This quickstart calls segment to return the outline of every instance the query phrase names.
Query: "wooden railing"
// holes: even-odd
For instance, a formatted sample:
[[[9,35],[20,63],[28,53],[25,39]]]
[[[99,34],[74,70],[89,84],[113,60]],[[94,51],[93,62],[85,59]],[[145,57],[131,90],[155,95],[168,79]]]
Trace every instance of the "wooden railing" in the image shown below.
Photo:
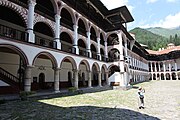
[[[10,38],[21,41],[28,41],[28,33],[23,31],[18,30],[10,27],[5,26],[0,24],[0,36],[8,38]]]
[[[19,79],[15,76],[10,73],[4,69],[0,67],[0,77],[3,79],[1,80],[13,86],[17,86],[19,82]]]

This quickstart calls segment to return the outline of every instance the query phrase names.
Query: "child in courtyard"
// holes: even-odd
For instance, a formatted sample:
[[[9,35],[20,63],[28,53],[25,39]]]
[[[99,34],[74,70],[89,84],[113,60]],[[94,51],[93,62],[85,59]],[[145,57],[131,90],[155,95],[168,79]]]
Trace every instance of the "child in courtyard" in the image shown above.
[[[138,99],[139,103],[138,101],[139,105],[139,109],[142,109],[140,108],[144,109],[144,97],[145,89],[144,89],[141,87],[139,87],[138,90]]]

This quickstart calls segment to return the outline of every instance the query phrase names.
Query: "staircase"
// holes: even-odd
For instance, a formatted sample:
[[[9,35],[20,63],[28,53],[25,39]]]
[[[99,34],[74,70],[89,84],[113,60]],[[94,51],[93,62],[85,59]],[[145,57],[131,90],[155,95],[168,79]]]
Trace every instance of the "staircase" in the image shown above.
[[[13,92],[18,92],[19,90],[19,79],[15,76],[10,73],[4,69],[0,67],[0,80],[1,80],[6,83],[10,85],[10,86],[13,90]]]

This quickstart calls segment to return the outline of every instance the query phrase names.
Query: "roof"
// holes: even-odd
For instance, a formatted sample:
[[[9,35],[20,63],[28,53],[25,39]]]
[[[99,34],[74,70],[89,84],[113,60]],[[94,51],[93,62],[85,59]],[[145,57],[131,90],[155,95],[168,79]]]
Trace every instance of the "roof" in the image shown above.
[[[173,51],[177,51],[180,50],[180,46],[173,46],[175,47],[171,47],[163,50],[158,51],[148,50],[147,51],[149,54],[160,55],[169,53]]]
[[[85,16],[90,20],[93,22],[103,30],[106,32],[111,31],[118,30],[122,28],[122,23],[126,23],[134,21],[134,20],[126,6],[119,7],[111,10],[108,10],[100,0],[62,0],[66,3],[79,12]]]

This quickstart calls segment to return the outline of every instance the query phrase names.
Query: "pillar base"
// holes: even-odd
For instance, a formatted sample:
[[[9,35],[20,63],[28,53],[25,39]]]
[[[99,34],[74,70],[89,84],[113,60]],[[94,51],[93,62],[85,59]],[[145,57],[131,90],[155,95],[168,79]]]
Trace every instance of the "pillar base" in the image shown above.
[[[60,91],[58,90],[56,91],[53,92],[55,93],[60,93]]]

